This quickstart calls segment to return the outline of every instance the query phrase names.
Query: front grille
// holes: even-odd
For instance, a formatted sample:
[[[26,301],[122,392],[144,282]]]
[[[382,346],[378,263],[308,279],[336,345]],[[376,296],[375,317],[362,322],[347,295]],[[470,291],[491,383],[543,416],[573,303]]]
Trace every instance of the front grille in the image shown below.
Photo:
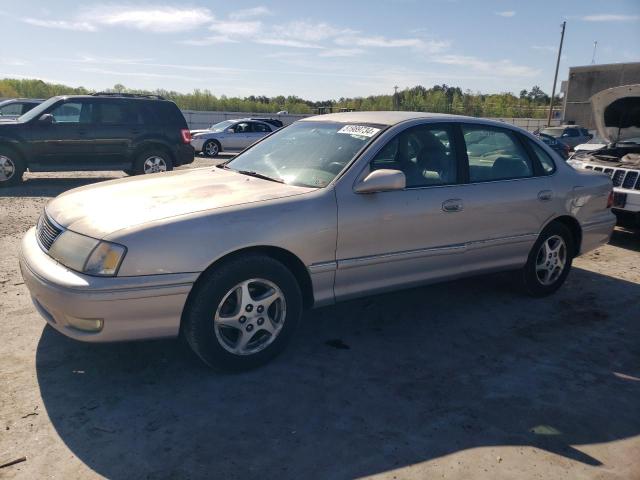
[[[603,170],[603,168],[601,167],[594,167],[594,170],[597,171],[602,172]]]
[[[50,220],[45,211],[41,216],[38,222],[36,231],[38,240],[41,246],[45,251],[49,250],[57,238],[62,232],[63,230]]]
[[[622,187],[628,189],[632,189],[638,178],[638,172],[634,171],[629,171],[626,176],[623,182]]]
[[[612,177],[612,180],[614,187],[618,187],[618,186],[622,185],[624,177],[627,172],[624,170],[616,170]]]
[[[605,170],[604,168],[604,173],[610,176],[611,178],[613,174],[613,172],[614,170],[611,168],[606,168]]]

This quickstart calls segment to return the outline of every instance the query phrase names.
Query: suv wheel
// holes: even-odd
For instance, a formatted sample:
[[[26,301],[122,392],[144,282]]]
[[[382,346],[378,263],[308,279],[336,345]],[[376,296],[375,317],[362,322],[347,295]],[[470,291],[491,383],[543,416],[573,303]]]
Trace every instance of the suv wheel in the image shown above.
[[[210,158],[216,157],[219,154],[220,150],[220,145],[214,140],[207,140],[203,146],[202,151],[204,155]]]
[[[142,153],[138,158],[136,162],[134,172],[139,175],[142,174],[148,174],[160,172],[171,171],[173,168],[173,162],[167,153],[161,150],[151,150]]]
[[[574,242],[572,234],[566,226],[557,222],[549,225],[540,235],[529,255],[527,263],[521,273],[524,288],[530,295],[538,297],[544,296],[554,293],[565,281],[571,268],[574,249]]]
[[[5,187],[15,185],[21,181],[25,168],[22,158],[12,150],[5,148],[0,148],[0,187]]]
[[[251,254],[230,261],[215,269],[197,285],[191,295],[191,300],[183,318],[182,333],[195,353],[209,366],[229,370],[243,370],[263,365],[274,357],[285,347],[296,327],[302,313],[302,295],[296,279],[289,269],[278,261],[266,256]]]

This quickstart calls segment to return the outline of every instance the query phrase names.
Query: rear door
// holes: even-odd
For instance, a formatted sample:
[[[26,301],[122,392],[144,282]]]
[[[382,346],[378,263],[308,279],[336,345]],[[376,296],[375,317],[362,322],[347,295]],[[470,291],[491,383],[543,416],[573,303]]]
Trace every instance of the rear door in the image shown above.
[[[530,249],[542,227],[552,215],[562,207],[558,203],[562,197],[554,186],[553,167],[545,169],[534,155],[527,139],[513,130],[487,125],[462,123],[461,127],[468,161],[468,183],[463,187],[461,196],[464,200],[465,224],[468,234],[465,260],[473,270],[488,271],[524,264]]]
[[[84,169],[91,164],[95,150],[95,126],[96,104],[95,100],[86,98],[78,99],[71,98],[52,107],[47,113],[51,114],[53,118],[53,123],[47,124],[40,122],[34,122],[29,137],[34,155],[34,159],[29,168],[34,171],[41,170],[68,170]]]
[[[95,135],[95,156],[94,160],[96,167],[101,166],[106,169],[125,169],[130,167],[130,156],[136,137],[140,135],[142,130],[142,119],[141,115],[136,107],[137,101],[130,101],[119,99],[104,99],[98,103],[98,111]]]

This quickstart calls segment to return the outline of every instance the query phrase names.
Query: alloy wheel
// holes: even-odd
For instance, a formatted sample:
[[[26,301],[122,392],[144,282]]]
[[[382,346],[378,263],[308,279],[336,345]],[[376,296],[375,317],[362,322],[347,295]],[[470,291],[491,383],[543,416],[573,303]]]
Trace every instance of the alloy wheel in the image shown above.
[[[286,315],[286,303],[284,295],[280,288],[270,280],[256,278],[241,282],[228,291],[216,309],[214,320],[214,328],[216,336],[221,346],[230,353],[237,355],[249,355],[257,353],[272,344],[282,329]]]
[[[167,171],[167,165],[165,160],[161,156],[153,155],[144,160],[143,167],[144,174],[147,174]]]
[[[0,154],[0,182],[8,181],[12,178],[15,173],[16,169],[14,162],[10,158]]]
[[[567,248],[564,239],[558,235],[553,235],[543,242],[538,251],[536,258],[536,276],[541,285],[547,286],[552,285],[562,274],[565,268],[567,261]]]

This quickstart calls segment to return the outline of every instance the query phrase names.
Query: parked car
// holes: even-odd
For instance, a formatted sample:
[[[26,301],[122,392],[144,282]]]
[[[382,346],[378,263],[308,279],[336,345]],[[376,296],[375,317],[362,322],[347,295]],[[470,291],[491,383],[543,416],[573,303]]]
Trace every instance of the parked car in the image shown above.
[[[597,133],[593,138],[585,143],[577,145],[573,150],[572,156],[578,152],[593,151],[598,150],[606,146],[609,143]]]
[[[269,124],[274,126],[277,128],[282,128],[284,125],[282,121],[278,119],[272,118],[252,118],[249,120],[254,120],[269,123]]]
[[[582,150],[575,153],[568,162],[573,168],[603,172],[611,177],[614,188],[614,196],[613,211],[616,215],[620,224],[640,227],[640,84],[616,87],[602,91],[590,98],[598,135],[606,142],[599,148],[592,150]]]
[[[131,174],[145,174],[170,170],[175,166],[193,162],[194,152],[190,144],[190,135],[183,115],[174,103],[155,96],[115,94],[96,94],[81,96],[54,96],[13,121],[0,123],[0,187],[12,185],[20,181],[26,169],[33,172],[93,170],[123,170]]]
[[[278,129],[278,127],[265,121],[247,118],[247,119],[228,120],[212,125],[208,130],[191,130],[192,138],[191,144],[197,153],[201,153],[208,157],[215,157],[221,152],[225,151],[238,152],[243,150],[260,139]]]
[[[541,140],[564,159],[566,160],[569,156],[570,149],[568,145],[557,139],[551,136],[544,133],[539,133],[538,136]]]
[[[0,120],[9,119],[14,119],[26,113],[44,101],[41,99],[35,99],[17,98],[1,101],[0,102]]]
[[[542,296],[555,292],[567,278],[574,257],[608,242],[615,220],[609,208],[611,181],[606,176],[577,171],[557,159],[550,148],[526,131],[499,122],[465,117],[409,112],[352,112],[305,118],[256,143],[232,160],[213,168],[185,170],[159,176],[117,179],[69,191],[48,203],[39,221],[23,238],[20,265],[37,310],[53,328],[74,339],[91,342],[184,336],[197,355],[209,365],[233,369],[251,368],[270,360],[289,342],[304,309],[390,290],[502,270],[517,270],[516,278],[531,295]]]
[[[567,145],[572,149],[577,145],[585,143],[593,137],[588,131],[588,130],[578,125],[564,125],[566,126],[554,127],[548,127],[541,130],[539,133],[549,135],[556,139],[561,141]]]

